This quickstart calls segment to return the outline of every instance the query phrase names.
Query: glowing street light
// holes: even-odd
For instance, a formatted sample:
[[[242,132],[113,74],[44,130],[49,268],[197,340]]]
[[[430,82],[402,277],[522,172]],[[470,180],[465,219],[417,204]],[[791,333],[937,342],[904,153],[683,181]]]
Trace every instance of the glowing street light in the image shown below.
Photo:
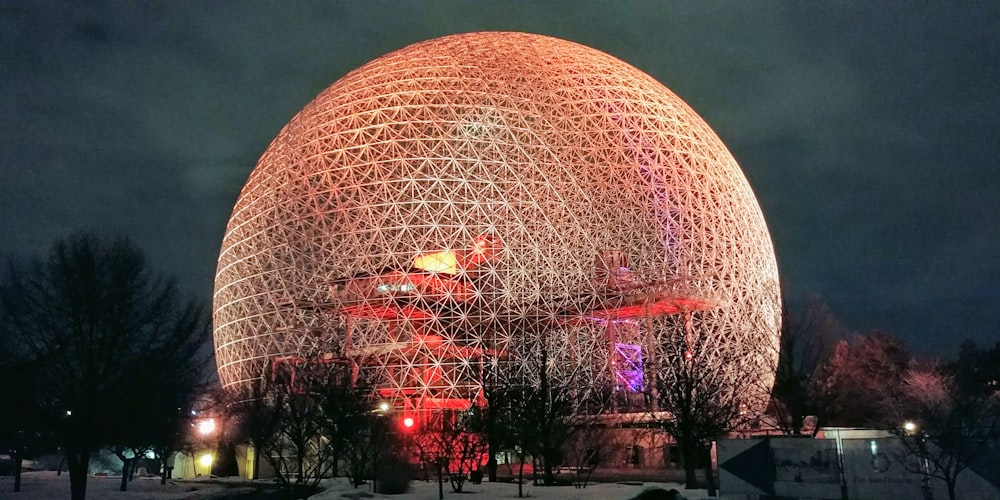
[[[203,419],[198,423],[197,428],[199,434],[206,436],[214,433],[216,429],[216,425],[214,419],[208,418],[210,419]]]
[[[214,459],[212,455],[210,454],[204,454],[199,458],[199,462],[201,466],[207,467],[211,467],[212,464]]]
[[[904,421],[903,427],[904,431],[908,434],[912,434],[917,430],[917,426],[914,422],[910,421],[906,421],[905,423]]]
[[[378,408],[380,412],[385,413],[390,409],[390,406],[388,402],[383,401],[379,404]]]

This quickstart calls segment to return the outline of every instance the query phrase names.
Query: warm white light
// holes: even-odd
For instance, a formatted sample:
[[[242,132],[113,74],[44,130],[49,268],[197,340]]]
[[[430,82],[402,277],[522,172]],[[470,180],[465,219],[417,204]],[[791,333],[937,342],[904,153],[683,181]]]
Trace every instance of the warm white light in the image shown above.
[[[413,265],[417,268],[430,272],[452,274],[456,274],[458,265],[458,261],[454,252],[450,251],[440,251],[415,257]]]
[[[912,434],[917,428],[917,427],[915,423],[911,421],[907,421],[903,424],[903,428],[908,434]]]
[[[198,432],[203,435],[206,435],[214,433],[216,429],[216,425],[214,419],[202,419],[198,424]]]
[[[205,467],[209,467],[212,465],[213,461],[213,456],[210,454],[203,454],[199,459],[199,464]]]
[[[386,402],[381,402],[379,405],[379,411],[384,413],[388,411],[390,407],[388,403]]]

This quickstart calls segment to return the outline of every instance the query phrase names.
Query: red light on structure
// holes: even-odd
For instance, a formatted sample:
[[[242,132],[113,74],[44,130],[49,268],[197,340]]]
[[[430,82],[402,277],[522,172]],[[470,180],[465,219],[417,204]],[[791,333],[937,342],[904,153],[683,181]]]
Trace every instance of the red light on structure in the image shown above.
[[[403,424],[406,429],[412,429],[415,423],[414,419],[411,417],[405,417],[403,420]]]

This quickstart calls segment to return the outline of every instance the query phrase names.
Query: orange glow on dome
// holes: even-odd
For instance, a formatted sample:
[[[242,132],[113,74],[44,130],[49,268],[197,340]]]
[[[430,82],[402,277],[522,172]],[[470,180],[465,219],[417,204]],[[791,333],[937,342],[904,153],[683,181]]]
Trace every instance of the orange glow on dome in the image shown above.
[[[778,353],[780,306],[777,266],[764,218],[740,167],[715,133],[684,101],[645,73],[603,52],[564,40],[532,34],[491,32],[454,35],[414,44],[378,58],[349,73],[321,93],[289,122],[264,152],[236,202],[219,255],[214,301],[215,349],[222,386],[241,391],[263,376],[271,359],[328,351],[351,360],[384,398],[400,409],[403,401],[446,408],[466,406],[480,395],[484,366],[495,366],[522,380],[532,380],[529,360],[542,339],[550,340],[552,365],[577,377],[583,390],[615,386],[615,342],[637,347],[636,359],[657,360],[676,339],[700,339],[708,352],[737,351],[744,357],[726,369],[734,376],[755,378],[769,387]]]

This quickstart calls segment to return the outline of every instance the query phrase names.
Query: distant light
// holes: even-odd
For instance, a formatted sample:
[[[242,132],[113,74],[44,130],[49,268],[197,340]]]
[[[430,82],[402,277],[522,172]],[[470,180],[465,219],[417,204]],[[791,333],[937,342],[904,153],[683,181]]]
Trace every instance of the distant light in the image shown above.
[[[71,410],[67,410],[66,413],[67,416],[71,416],[72,415],[72,411]]]
[[[383,412],[383,413],[388,411],[390,407],[388,402],[381,402],[379,405],[379,411]]]
[[[190,412],[191,415],[193,416],[197,415],[197,414],[196,410],[193,410],[193,408]]]
[[[209,418],[199,421],[198,426],[198,432],[203,435],[206,435],[214,433],[216,429],[216,425],[214,419]]]
[[[209,467],[212,465],[213,461],[213,456],[210,454],[203,454],[199,459],[199,464],[205,467]]]
[[[403,421],[403,425],[408,428],[409,428],[413,427],[414,423],[414,422],[413,418],[409,417],[405,417]]]
[[[434,273],[444,273],[453,275],[457,273],[458,261],[454,252],[450,250],[446,250],[420,255],[414,258],[413,266],[422,270]]]
[[[903,428],[908,434],[912,434],[915,430],[916,432],[917,427],[915,423],[911,421],[906,421],[903,426]]]

